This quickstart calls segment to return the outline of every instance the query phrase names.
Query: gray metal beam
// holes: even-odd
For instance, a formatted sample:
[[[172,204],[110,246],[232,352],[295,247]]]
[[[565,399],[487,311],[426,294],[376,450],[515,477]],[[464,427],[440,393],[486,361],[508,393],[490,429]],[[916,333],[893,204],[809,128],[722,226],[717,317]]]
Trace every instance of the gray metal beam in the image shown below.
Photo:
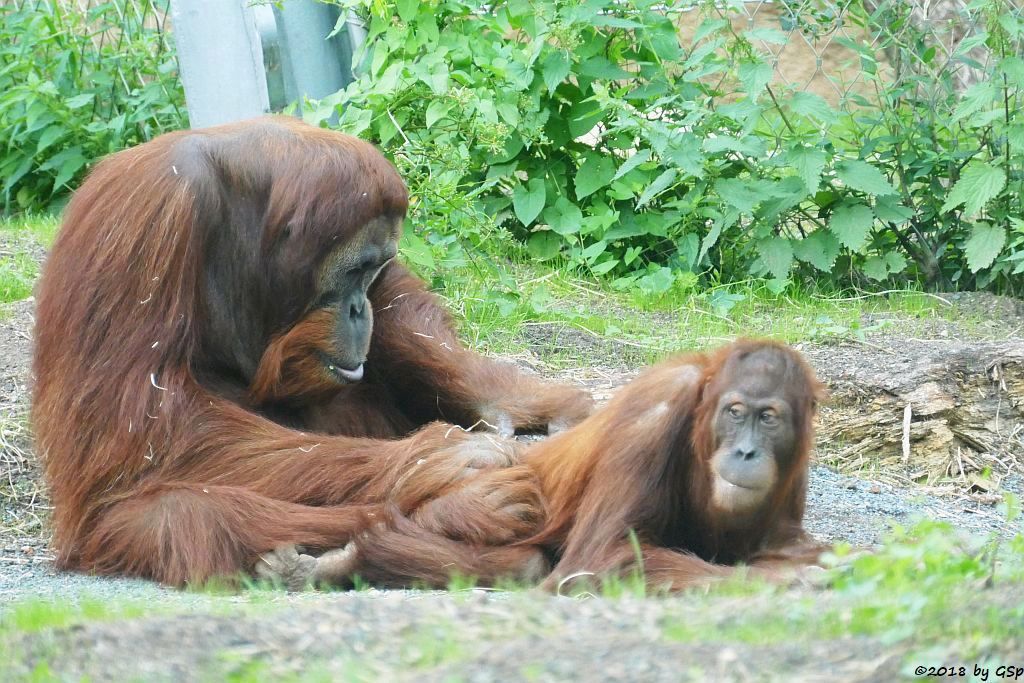
[[[261,43],[255,20],[246,0],[171,0],[173,29],[191,126],[197,128],[258,116],[270,110]]]
[[[291,0],[273,5],[252,5],[250,0],[172,0],[172,18],[181,74],[192,127],[200,127],[253,117],[306,98],[319,99],[345,88],[353,78],[352,56],[365,42],[366,29],[354,15],[348,15],[337,34],[331,35],[341,16],[341,8],[313,0]]]

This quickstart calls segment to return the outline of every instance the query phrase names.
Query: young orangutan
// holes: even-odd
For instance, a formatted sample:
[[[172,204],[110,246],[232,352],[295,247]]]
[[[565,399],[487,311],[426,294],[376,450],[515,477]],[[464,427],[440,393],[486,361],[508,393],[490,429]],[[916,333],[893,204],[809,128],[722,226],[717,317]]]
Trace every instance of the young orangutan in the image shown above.
[[[286,548],[264,557],[263,575],[284,577],[292,586],[311,580],[342,584],[354,574],[375,585],[445,585],[453,574],[472,575],[485,584],[503,577],[540,581],[549,589],[575,575],[616,576],[641,568],[649,587],[676,589],[730,575],[737,563],[752,565],[752,572],[772,577],[780,567],[813,564],[825,548],[811,540],[802,527],[815,408],[824,390],[805,361],[793,349],[771,341],[743,339],[711,353],[683,355],[654,366],[628,385],[606,406],[573,429],[527,447],[520,465],[485,471],[456,484],[429,501],[361,535],[347,547],[315,559]]]

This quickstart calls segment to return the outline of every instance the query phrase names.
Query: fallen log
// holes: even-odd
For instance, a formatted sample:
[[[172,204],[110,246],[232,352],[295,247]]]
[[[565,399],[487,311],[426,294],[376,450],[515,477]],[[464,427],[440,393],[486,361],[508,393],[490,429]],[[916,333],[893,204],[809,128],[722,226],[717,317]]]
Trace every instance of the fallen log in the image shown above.
[[[821,411],[818,442],[820,459],[854,469],[879,465],[885,468],[902,468],[908,478],[929,483],[952,477],[979,491],[996,489],[1000,475],[1019,469],[1024,458],[1024,342],[1017,340],[1001,342],[964,342],[957,340],[898,339],[888,343],[846,343],[826,346],[808,345],[803,351],[830,389],[831,398]]]

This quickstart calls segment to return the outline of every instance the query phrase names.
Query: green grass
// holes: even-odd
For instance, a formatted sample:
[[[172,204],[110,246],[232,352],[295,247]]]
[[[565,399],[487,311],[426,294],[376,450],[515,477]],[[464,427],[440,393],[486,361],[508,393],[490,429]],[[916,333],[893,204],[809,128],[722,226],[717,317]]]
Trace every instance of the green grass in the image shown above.
[[[49,247],[55,237],[59,224],[56,218],[47,216],[24,216],[16,218],[0,220],[0,304],[21,300],[31,295],[34,283],[39,273],[39,266],[35,254],[39,246]]]
[[[927,293],[911,291],[852,295],[793,286],[779,295],[757,280],[699,290],[674,287],[663,295],[613,291],[606,283],[579,279],[574,274],[525,263],[489,265],[460,263],[432,282],[460,319],[463,335],[471,346],[495,353],[518,353],[528,346],[541,349],[546,361],[577,366],[613,358],[624,364],[650,363],[672,352],[717,346],[740,336],[766,336],[788,342],[841,338],[863,340],[867,334],[894,324],[902,331],[912,332],[934,318],[970,324],[956,308]]]
[[[4,610],[0,615],[0,636],[11,633],[32,633],[47,629],[66,628],[78,623],[126,618],[140,616],[149,612],[144,606],[128,603],[118,603],[112,604],[93,599],[86,599],[73,602],[54,601],[38,598],[18,603]]]
[[[761,281],[751,281],[697,290],[683,277],[664,294],[614,291],[607,282],[590,280],[579,273],[521,260],[510,262],[497,256],[464,255],[460,259],[439,263],[429,282],[449,303],[470,346],[494,353],[518,353],[529,347],[539,351],[554,365],[578,366],[611,359],[615,365],[633,365],[653,362],[675,351],[712,347],[742,335],[767,336],[789,342],[834,338],[863,339],[864,335],[886,325],[891,316],[903,329],[933,317],[971,324],[953,307],[947,306],[931,295],[913,291],[876,295],[852,295],[794,286],[777,295]],[[53,243],[60,219],[50,216],[24,216],[0,221],[0,304],[29,297],[38,274],[37,245],[47,248]],[[861,322],[870,315],[872,323]]]
[[[922,522],[908,530],[896,530],[879,550],[853,557],[839,550],[826,588],[788,588],[740,579],[676,596],[654,597],[643,589],[640,576],[603,584],[595,599],[611,601],[670,600],[655,622],[637,622],[637,628],[655,629],[664,642],[764,648],[795,643],[842,643],[851,638],[867,638],[892,652],[908,654],[904,662],[997,662],[1024,649],[1024,537],[1002,540],[958,536],[948,523]],[[561,622],[540,618],[555,600],[566,606],[565,598],[544,597],[532,591],[518,591],[489,604],[464,625],[461,619],[475,612],[472,603],[460,603],[457,615],[441,611],[425,621],[411,620],[409,626],[385,642],[363,633],[365,649],[343,650],[323,661],[297,658],[266,663],[260,654],[229,649],[214,655],[208,679],[242,682],[274,679],[291,682],[379,680],[381,670],[407,673],[426,672],[476,658],[483,651],[514,639],[559,639]],[[150,612],[138,606],[84,602],[72,605],[36,600],[13,606],[0,621],[0,648],[20,641],[8,637],[70,627],[88,621],[132,618]],[[295,609],[292,600],[271,605],[231,603],[230,610],[240,619],[266,618],[270,613]],[[60,652],[33,661],[34,673],[16,680],[61,680],[60,671],[46,664],[60,661]],[[522,663],[524,675],[543,673],[544,653]],[[9,650],[11,671],[26,671],[26,652]],[[1012,521],[1020,507],[1008,497],[1006,516]],[[472,582],[458,579],[452,587],[465,590]],[[215,601],[203,613],[221,613]],[[380,659],[381,646],[386,648],[387,660]]]
[[[831,572],[830,590],[776,600],[777,588],[763,587],[760,599],[744,598],[745,609],[723,618],[714,617],[715,610],[697,609],[693,615],[663,623],[663,637],[673,641],[741,642],[761,645],[789,642],[798,634],[801,639],[831,640],[853,636],[872,636],[887,642],[931,643],[946,640],[978,649],[996,643],[1023,645],[1024,636],[1024,535],[1001,543],[992,540],[964,539],[947,523],[925,521],[908,530],[897,529],[883,547],[872,553],[841,561]],[[698,600],[718,600],[714,597],[694,596]]]
[[[55,239],[60,225],[59,217],[49,215],[31,214],[8,218],[0,219],[0,234],[19,236],[29,236],[43,246],[49,248]]]

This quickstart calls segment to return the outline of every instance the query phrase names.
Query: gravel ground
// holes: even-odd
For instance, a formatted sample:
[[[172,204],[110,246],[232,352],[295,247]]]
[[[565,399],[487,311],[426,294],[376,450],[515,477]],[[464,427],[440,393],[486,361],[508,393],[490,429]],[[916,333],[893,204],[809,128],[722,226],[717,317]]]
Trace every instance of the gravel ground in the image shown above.
[[[1000,533],[1007,536],[1024,532],[1020,519],[1010,525],[994,506],[966,497],[958,498],[947,496],[939,498],[839,474],[825,467],[815,467],[812,471],[805,522],[807,529],[816,537],[825,541],[844,541],[858,547],[867,547],[878,543],[893,523],[908,526],[921,518],[947,521],[967,534]],[[35,537],[0,539],[0,615],[4,604],[42,595],[72,599],[86,598],[103,600],[116,598],[188,606],[206,604],[208,596],[167,589],[147,581],[123,578],[94,577],[55,571],[45,555],[46,550]],[[1021,493],[1021,478],[1016,478],[1007,483]],[[26,556],[22,548],[32,548],[39,558]]]
[[[313,596],[270,596],[265,603],[244,607],[226,602],[199,615],[155,615],[126,621],[102,623],[15,637],[7,643],[18,655],[0,675],[29,678],[41,661],[62,680],[216,681],[221,680],[260,681],[302,676],[304,680],[465,682],[546,681],[882,681],[912,678],[914,666],[976,662],[967,651],[972,645],[954,641],[922,647],[906,641],[896,645],[874,637],[780,641],[778,633],[765,635],[767,643],[751,644],[749,638],[726,641],[714,635],[743,624],[771,622],[780,609],[777,596],[749,596],[714,599],[712,610],[700,595],[660,599],[579,600],[526,593],[505,594],[480,592],[417,594],[373,591]],[[832,611],[837,605],[833,597],[805,589],[788,591],[786,604],[799,610]],[[1019,586],[969,602],[971,610],[1022,601],[1024,594]],[[995,663],[1024,661],[1018,642],[988,648]],[[687,634],[708,633],[709,639]]]
[[[422,600],[387,592],[323,596],[315,603],[296,602],[263,615],[249,613],[243,628],[235,613],[141,619],[126,629],[123,624],[99,624],[45,638],[24,638],[22,643],[32,655],[46,659],[66,679],[172,681],[220,678],[239,671],[238,661],[262,661],[257,680],[275,680],[283,675],[321,672],[326,680],[445,681],[491,682],[524,680],[593,681],[765,680],[764,672],[779,672],[768,679],[793,680],[801,674],[830,673],[836,681],[869,674],[887,680],[898,672],[901,652],[897,650],[877,659],[878,644],[868,639],[825,643],[799,643],[770,647],[673,642],[669,633],[673,620],[685,619],[692,609],[682,600],[616,601],[545,598],[529,595],[432,595]],[[147,643],[147,656],[141,660],[132,656],[139,643]]]

